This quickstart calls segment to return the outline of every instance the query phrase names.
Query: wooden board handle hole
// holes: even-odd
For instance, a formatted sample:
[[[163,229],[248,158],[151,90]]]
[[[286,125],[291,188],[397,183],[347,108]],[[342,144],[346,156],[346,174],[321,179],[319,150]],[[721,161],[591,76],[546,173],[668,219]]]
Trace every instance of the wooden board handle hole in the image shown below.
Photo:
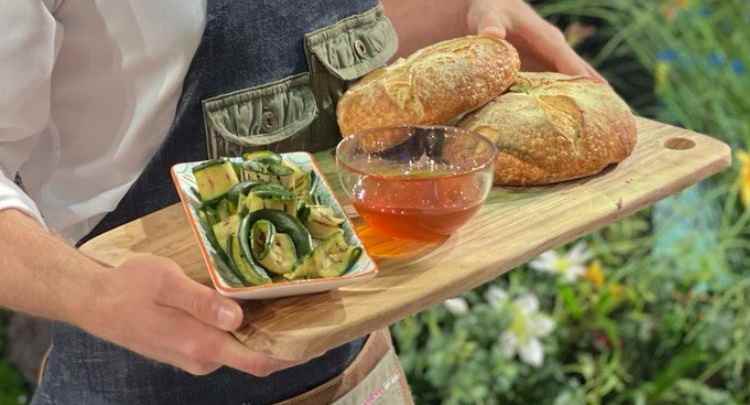
[[[667,149],[676,150],[686,150],[691,149],[697,145],[693,140],[686,138],[678,137],[674,137],[676,138],[671,138],[666,141],[664,145]]]

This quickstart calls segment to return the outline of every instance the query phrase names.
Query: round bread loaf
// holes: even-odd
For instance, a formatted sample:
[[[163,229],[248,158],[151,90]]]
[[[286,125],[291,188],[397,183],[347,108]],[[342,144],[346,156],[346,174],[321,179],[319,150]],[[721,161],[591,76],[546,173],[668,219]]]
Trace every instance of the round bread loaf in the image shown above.
[[[517,74],[517,81],[506,94],[501,95],[484,107],[466,117],[459,123],[460,127],[482,134],[495,143],[499,150],[495,171],[495,184],[524,186],[549,184],[596,174],[609,165],[623,160],[630,155],[636,144],[636,121],[628,105],[608,86],[583,77],[573,77],[555,73],[522,73]]]
[[[343,136],[369,129],[407,125],[443,124],[483,105],[508,89],[513,82],[520,67],[518,52],[507,42],[498,38],[487,36],[468,36],[438,43],[416,52],[406,59],[401,59],[391,65],[372,72],[350,88],[341,98],[337,107],[338,123]]]

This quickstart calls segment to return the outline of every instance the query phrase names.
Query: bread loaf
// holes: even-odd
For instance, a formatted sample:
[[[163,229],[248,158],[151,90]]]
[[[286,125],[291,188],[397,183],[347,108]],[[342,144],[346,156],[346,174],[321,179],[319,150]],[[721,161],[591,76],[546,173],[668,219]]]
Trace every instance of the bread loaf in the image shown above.
[[[402,59],[387,67],[372,72],[348,90],[339,101],[337,108],[338,122],[342,134],[347,135],[368,129],[406,125],[442,124],[483,105],[508,89],[513,82],[520,66],[519,58],[515,49],[504,40],[487,36],[469,36],[438,43],[418,51],[406,59]]]
[[[495,183],[502,185],[540,185],[558,182],[596,174],[612,163],[617,163],[629,156],[636,143],[636,125],[634,117],[626,103],[608,86],[583,77],[572,77],[554,73],[524,73],[518,73],[516,84],[512,86],[509,92],[500,96],[481,109],[464,118],[458,125],[463,128],[480,133],[495,143],[499,150],[495,170]]]

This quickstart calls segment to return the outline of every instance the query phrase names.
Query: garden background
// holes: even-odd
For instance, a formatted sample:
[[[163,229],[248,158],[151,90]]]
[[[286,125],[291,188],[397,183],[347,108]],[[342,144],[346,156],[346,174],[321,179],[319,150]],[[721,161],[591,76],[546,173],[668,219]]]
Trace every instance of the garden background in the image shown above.
[[[531,2],[562,29],[568,38],[607,78],[638,114],[714,136],[730,144],[735,152],[732,169],[636,215],[604,229],[571,245],[546,254],[485,286],[397,324],[391,329],[418,404],[750,404],[750,209],[750,98],[750,2],[746,0],[548,0]],[[0,356],[0,404],[23,404],[33,388],[7,359]],[[7,314],[0,314],[0,354],[5,351]]]

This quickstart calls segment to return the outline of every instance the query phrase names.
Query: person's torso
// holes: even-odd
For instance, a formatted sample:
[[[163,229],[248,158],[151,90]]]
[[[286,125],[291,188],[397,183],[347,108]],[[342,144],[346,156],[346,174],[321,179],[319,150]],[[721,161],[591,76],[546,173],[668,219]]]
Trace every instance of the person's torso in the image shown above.
[[[79,243],[115,227],[179,201],[168,172],[176,163],[237,155],[249,150],[268,149],[282,152],[296,150],[312,152],[334,147],[340,138],[336,117],[336,102],[351,82],[386,63],[396,51],[397,40],[395,31],[376,0],[286,0],[263,1],[209,0],[206,27],[187,74],[171,127],[137,180],[120,199],[116,208],[100,221]]]
[[[108,191],[105,195],[114,196],[114,210],[106,215],[87,236],[96,235],[175,201],[174,191],[169,179],[168,169],[176,162],[238,153],[251,149],[315,149],[330,146],[339,134],[335,125],[335,103],[347,84],[386,62],[396,49],[395,32],[375,0],[267,0],[263,1],[207,0],[205,26],[186,73],[181,73],[181,91],[176,100],[164,101],[169,110],[165,127],[143,132],[143,127],[153,125],[160,110],[152,109],[153,117],[134,122],[131,117],[119,117],[127,129],[120,136],[107,135],[109,148],[137,147],[138,143],[154,143],[143,149],[144,160],[137,165],[134,180],[124,193]],[[44,381],[35,400],[42,404],[48,398],[77,403],[268,403],[298,395],[340,374],[362,347],[362,339],[341,346],[306,364],[288,369],[267,378],[256,378],[225,368],[201,378],[146,360],[74,328],[63,326],[56,329]],[[60,129],[60,159],[53,171],[55,177],[65,179],[64,161],[72,166],[68,180],[79,182],[86,178],[74,175],[100,161],[96,156],[73,157],[89,144],[83,139],[76,149],[66,150],[65,143],[77,141],[64,127]],[[112,178],[106,173],[133,159],[132,154],[111,154],[97,168],[102,179]],[[71,124],[69,130],[76,131],[87,127],[86,123]],[[93,211],[89,207],[76,213],[89,216]]]
[[[166,130],[171,125],[184,78],[203,33],[206,7],[205,0],[122,0],[118,1],[59,1],[52,11],[62,30],[63,40],[53,70],[51,96],[51,122],[20,173],[27,191],[36,202],[49,227],[74,240],[84,234],[103,213],[115,207],[166,135]]]
[[[107,212],[114,209],[163,142],[175,119],[175,112],[183,90],[183,83],[207,24],[215,36],[202,55],[213,59],[214,69],[204,69],[189,91],[201,92],[190,96],[201,100],[283,79],[310,70],[303,36],[374,6],[377,1],[307,1],[303,0],[257,1],[211,1],[214,14],[206,22],[206,0],[116,1],[59,2],[53,13],[63,32],[62,46],[57,57],[52,80],[51,123],[20,172],[26,190],[37,203],[49,227],[74,242],[91,230]],[[326,65],[334,67],[353,62],[346,60],[374,51],[358,43],[353,34],[344,33],[344,41],[323,39],[320,52],[332,51]],[[338,72],[341,77],[353,79],[372,68],[368,67]],[[186,121],[197,120],[203,126],[203,115],[186,105]],[[319,146],[296,142],[299,149]],[[233,14],[231,20],[222,15],[222,11]],[[225,68],[228,57],[236,62]]]

